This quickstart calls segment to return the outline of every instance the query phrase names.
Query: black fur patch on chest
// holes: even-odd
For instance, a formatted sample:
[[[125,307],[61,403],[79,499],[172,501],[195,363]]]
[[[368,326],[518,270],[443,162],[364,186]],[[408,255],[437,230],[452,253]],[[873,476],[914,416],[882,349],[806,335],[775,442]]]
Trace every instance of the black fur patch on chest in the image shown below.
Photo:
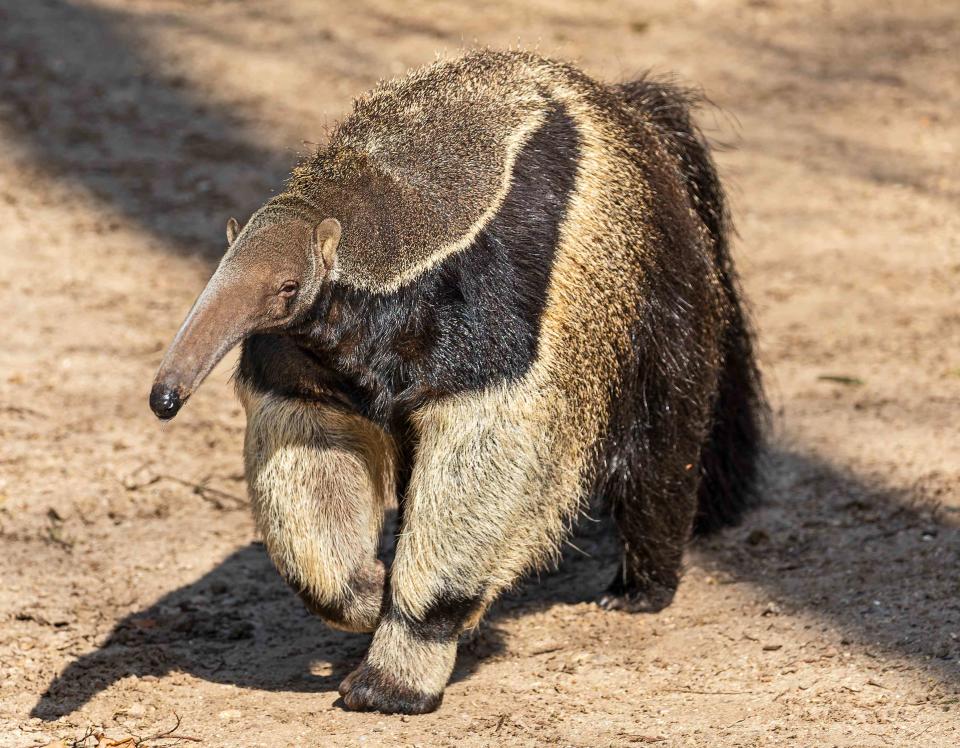
[[[288,335],[274,334],[256,334],[246,339],[243,344],[237,374],[238,378],[261,393],[270,393],[286,397],[325,402],[352,410],[366,398],[356,382],[332,368],[322,359],[300,346]]]

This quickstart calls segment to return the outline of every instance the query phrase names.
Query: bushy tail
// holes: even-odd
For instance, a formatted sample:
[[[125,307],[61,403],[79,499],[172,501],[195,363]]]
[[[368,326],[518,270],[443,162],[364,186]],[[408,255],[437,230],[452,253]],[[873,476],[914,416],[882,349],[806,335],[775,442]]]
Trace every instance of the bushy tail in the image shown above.
[[[712,238],[715,260],[726,299],[727,319],[722,342],[724,360],[710,433],[701,453],[701,479],[694,533],[704,534],[735,523],[754,502],[765,419],[767,410],[755,357],[752,331],[741,301],[740,284],[729,251],[730,222],[725,198],[706,139],[691,119],[691,114],[702,102],[702,97],[667,81],[644,77],[615,89],[631,106],[647,117],[662,131],[665,144],[680,165],[689,196]]]

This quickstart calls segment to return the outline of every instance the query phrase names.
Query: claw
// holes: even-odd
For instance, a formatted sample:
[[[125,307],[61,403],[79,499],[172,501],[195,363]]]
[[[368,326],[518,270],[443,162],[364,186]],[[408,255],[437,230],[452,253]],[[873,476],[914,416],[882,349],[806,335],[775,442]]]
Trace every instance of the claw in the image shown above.
[[[649,592],[630,592],[619,594],[608,592],[603,594],[597,601],[598,606],[605,610],[611,611],[616,610],[631,613],[651,613],[658,612],[666,607],[671,603],[674,596],[674,591],[663,588],[658,588]]]
[[[431,712],[438,708],[444,694],[428,695],[400,685],[389,676],[370,664],[364,662],[344,679],[338,690],[347,709],[355,711],[376,711],[386,713],[419,714]]]

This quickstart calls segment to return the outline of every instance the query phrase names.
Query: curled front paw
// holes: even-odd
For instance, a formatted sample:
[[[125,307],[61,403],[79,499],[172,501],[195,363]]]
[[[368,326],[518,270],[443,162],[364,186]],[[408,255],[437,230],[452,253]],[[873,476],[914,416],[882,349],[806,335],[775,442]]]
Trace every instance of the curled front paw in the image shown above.
[[[339,688],[339,692],[347,709],[357,711],[376,711],[385,713],[420,714],[432,712],[439,707],[443,697],[442,692],[437,694],[426,694],[401,685],[388,674],[365,662],[344,679]]]

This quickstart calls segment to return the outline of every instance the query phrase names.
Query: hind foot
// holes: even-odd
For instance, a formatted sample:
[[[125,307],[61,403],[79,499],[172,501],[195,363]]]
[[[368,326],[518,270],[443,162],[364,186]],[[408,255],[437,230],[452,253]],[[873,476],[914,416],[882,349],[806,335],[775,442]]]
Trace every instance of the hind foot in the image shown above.
[[[600,607],[606,610],[617,610],[632,613],[653,613],[658,612],[670,605],[675,595],[676,589],[676,584],[666,585],[654,582],[632,583],[624,581],[622,572],[618,571],[617,575],[606,591],[598,598],[597,603]]]

